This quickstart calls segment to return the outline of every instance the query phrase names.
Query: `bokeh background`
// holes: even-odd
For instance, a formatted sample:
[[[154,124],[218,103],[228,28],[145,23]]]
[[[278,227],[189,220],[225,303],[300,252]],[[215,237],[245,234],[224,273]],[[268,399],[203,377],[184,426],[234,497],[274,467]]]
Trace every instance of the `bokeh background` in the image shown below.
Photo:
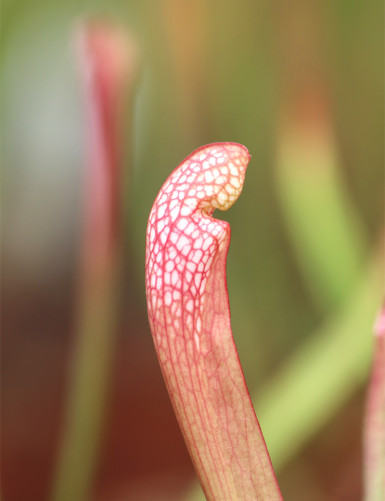
[[[195,148],[214,141],[235,141],[246,145],[252,155],[242,196],[225,217],[232,225],[232,240],[228,261],[228,280],[233,330],[245,374],[285,499],[306,500],[360,500],[362,493],[362,434],[366,389],[370,366],[372,325],[382,297],[383,189],[384,132],[383,7],[380,2],[359,0],[271,2],[264,0],[229,0],[87,1],[3,0],[1,54],[2,96],[2,341],[1,359],[2,437],[1,493],[3,501],[83,500],[102,501],[169,501],[201,499],[193,469],[176,422],[158,366],[146,316],[144,281],[144,248],[147,217],[158,190],[172,169]],[[78,460],[64,467],[66,493],[58,493],[57,472],[66,424],[79,346],[79,264],[84,228],[86,126],[84,92],[74,41],[74,25],[89,15],[117,22],[130,39],[127,60],[130,76],[122,106],[121,190],[123,219],[115,317],[108,325],[107,391],[99,377],[89,379],[85,394],[105,394],[96,425],[97,444],[90,455],[79,446]],[[96,306],[91,309],[96,325],[103,314]],[[87,425],[76,442],[81,442],[92,425],[92,414]],[[91,335],[85,350],[92,358],[93,342]]]

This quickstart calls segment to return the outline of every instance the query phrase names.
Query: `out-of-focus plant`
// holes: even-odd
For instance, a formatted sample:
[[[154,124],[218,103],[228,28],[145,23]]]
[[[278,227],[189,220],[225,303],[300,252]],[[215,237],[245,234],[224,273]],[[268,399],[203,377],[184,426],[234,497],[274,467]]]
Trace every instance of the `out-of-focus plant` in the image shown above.
[[[310,86],[299,97],[283,107],[278,137],[276,178],[282,210],[302,274],[316,302],[322,309],[325,317],[323,325],[309,338],[255,397],[273,459],[277,468],[281,467],[344,403],[365,380],[370,361],[370,342],[365,334],[382,293],[381,273],[382,263],[376,251],[369,265],[363,266],[366,243],[364,231],[345,191],[340,176],[327,100],[318,87]],[[286,416],[285,422],[278,427],[282,413]],[[347,353],[345,347],[348,342],[350,347]],[[350,336],[353,329],[356,335]]]
[[[375,327],[375,344],[373,364],[368,397],[366,413],[364,445],[364,477],[365,501],[382,501],[385,497],[385,305],[378,317]]]
[[[383,290],[383,269],[382,256],[375,255],[364,276],[340,313],[334,316],[314,333],[307,342],[303,343],[266,384],[252,395],[275,468],[280,471],[310,439],[320,429],[346,404],[350,396],[355,394],[366,382],[368,373],[371,349],[370,337],[360,334],[369,330],[370,319],[377,306]],[[285,420],[280,419],[285,414]]]
[[[161,367],[180,426],[207,499],[212,501],[239,500],[282,500],[262,434],[247,389],[232,335],[226,281],[226,261],[230,239],[229,223],[211,217],[215,207],[226,211],[238,197],[242,189],[247,165],[250,157],[245,147],[234,143],[215,143],[195,151],[170,175],[157,196],[149,217],[146,247],[146,281],[148,312],[152,332]]]
[[[334,312],[342,306],[359,281],[365,256],[366,236],[358,217],[354,211],[342,182],[327,101],[318,88],[310,86],[296,99],[292,99],[281,112],[281,121],[278,133],[278,149],[276,176],[282,211],[301,270],[314,299],[327,315]]]
[[[82,500],[87,498],[90,492],[102,436],[102,429],[117,327],[119,296],[120,257],[122,241],[121,213],[122,161],[122,122],[127,93],[132,84],[136,69],[136,46],[120,26],[102,19],[80,23],[76,35],[76,44],[84,86],[87,124],[87,167],[84,180],[85,190],[84,225],[79,274],[79,284],[77,310],[77,327],[71,367],[64,425],[52,497],[54,501]]]

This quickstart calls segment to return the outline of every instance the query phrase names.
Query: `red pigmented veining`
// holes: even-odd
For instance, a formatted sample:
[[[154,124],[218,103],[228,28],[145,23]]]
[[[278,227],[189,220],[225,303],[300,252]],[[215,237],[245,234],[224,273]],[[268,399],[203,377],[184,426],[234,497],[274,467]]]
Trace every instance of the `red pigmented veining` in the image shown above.
[[[161,189],[151,210],[147,231],[146,254],[146,283],[149,320],[162,370],[180,425],[205,492],[208,499],[280,499],[280,495],[262,435],[246,387],[231,331],[225,269],[230,237],[229,223],[210,217],[215,208],[226,210],[234,203],[242,189],[247,165],[250,157],[246,148],[235,143],[217,143],[197,149],[171,174]]]

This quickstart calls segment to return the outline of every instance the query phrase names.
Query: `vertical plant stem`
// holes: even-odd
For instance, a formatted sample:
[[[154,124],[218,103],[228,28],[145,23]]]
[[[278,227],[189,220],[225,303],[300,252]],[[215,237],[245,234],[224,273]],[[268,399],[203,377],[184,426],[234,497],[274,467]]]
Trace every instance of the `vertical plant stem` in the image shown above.
[[[374,356],[367,405],[364,435],[364,477],[365,501],[382,501],[385,497],[385,305],[379,316],[375,327]]]
[[[214,143],[194,151],[172,173],[161,189],[152,207],[147,228],[146,261],[146,288],[149,319],[155,345],[162,371],[177,418],[203,489],[208,500],[217,501],[278,500],[282,499],[269,456],[248,392],[232,335],[226,277],[226,262],[230,239],[230,225],[212,217],[214,209],[228,210],[242,191],[246,168],[250,158],[247,148],[235,143]]]
[[[110,261],[104,269],[100,269],[94,279],[86,288],[80,304],[82,309],[78,327],[74,357],[70,368],[71,376],[62,440],[52,499],[56,501],[66,501],[71,499],[84,500],[88,498],[91,487],[100,449],[101,433],[106,406],[115,343],[118,272],[117,262]]]
[[[339,168],[330,119],[325,111],[327,104],[322,96],[316,91],[308,89],[308,95],[304,95],[290,106],[282,118],[278,142],[277,173],[277,182],[283,214],[300,267],[309,289],[315,300],[325,312],[335,312],[345,301],[358,282],[363,266],[366,245],[364,232],[354,211],[339,174]]]
[[[324,48],[323,34],[326,30],[323,3],[313,1],[296,4],[282,4],[277,11],[277,39],[278,68],[280,79],[276,177],[282,211],[296,256],[308,288],[320,310],[327,314],[337,312],[358,282],[366,254],[366,234],[350,200],[341,175],[340,164],[333,126],[333,118]]]
[[[115,344],[117,326],[121,233],[120,208],[121,154],[121,124],[123,105],[123,97],[130,73],[133,60],[129,43],[121,28],[101,20],[90,22],[81,26],[78,33],[78,48],[81,58],[81,70],[85,85],[85,91],[87,119],[88,159],[85,182],[84,229],[80,267],[76,333],[73,359],[70,369],[70,376],[63,432],[52,496],[53,501],[85,500],[89,497],[99,453]]]

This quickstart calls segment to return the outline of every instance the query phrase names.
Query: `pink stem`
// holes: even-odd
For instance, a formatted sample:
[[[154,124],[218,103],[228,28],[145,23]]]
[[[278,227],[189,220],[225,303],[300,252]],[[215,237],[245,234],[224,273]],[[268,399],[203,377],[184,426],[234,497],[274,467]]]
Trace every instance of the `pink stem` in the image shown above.
[[[52,501],[82,500],[89,497],[99,456],[102,425],[105,413],[114,351],[119,288],[121,232],[119,187],[122,179],[121,147],[122,115],[125,102],[123,98],[135,72],[135,50],[121,27],[103,19],[81,22],[76,33],[76,44],[84,87],[84,96],[86,103],[86,118],[87,160],[85,186],[84,222],[77,303],[77,320],[67,399],[57,466],[53,482]]]
[[[161,367],[179,423],[206,496],[210,500],[271,500],[282,499],[263,437],[248,392],[231,331],[229,305],[226,280],[226,261],[230,240],[230,228],[228,223],[211,217],[215,208],[226,210],[233,204],[242,190],[246,168],[250,158],[247,148],[235,143],[217,143],[197,149],[172,173],[159,192],[151,211],[147,230],[146,281],[149,320]]]
[[[84,263],[85,269],[97,266],[111,259],[110,255],[114,253],[120,236],[120,208],[119,201],[120,197],[121,163],[122,143],[121,132],[124,97],[126,89],[132,78],[131,71],[135,64],[135,49],[123,30],[117,26],[104,20],[92,20],[79,26],[77,39],[85,88],[85,96],[87,103],[88,157],[86,179],[87,192],[84,249]]]
[[[365,501],[379,501],[385,499],[385,304],[376,322],[375,331],[375,351],[366,412],[364,455],[365,479]]]

